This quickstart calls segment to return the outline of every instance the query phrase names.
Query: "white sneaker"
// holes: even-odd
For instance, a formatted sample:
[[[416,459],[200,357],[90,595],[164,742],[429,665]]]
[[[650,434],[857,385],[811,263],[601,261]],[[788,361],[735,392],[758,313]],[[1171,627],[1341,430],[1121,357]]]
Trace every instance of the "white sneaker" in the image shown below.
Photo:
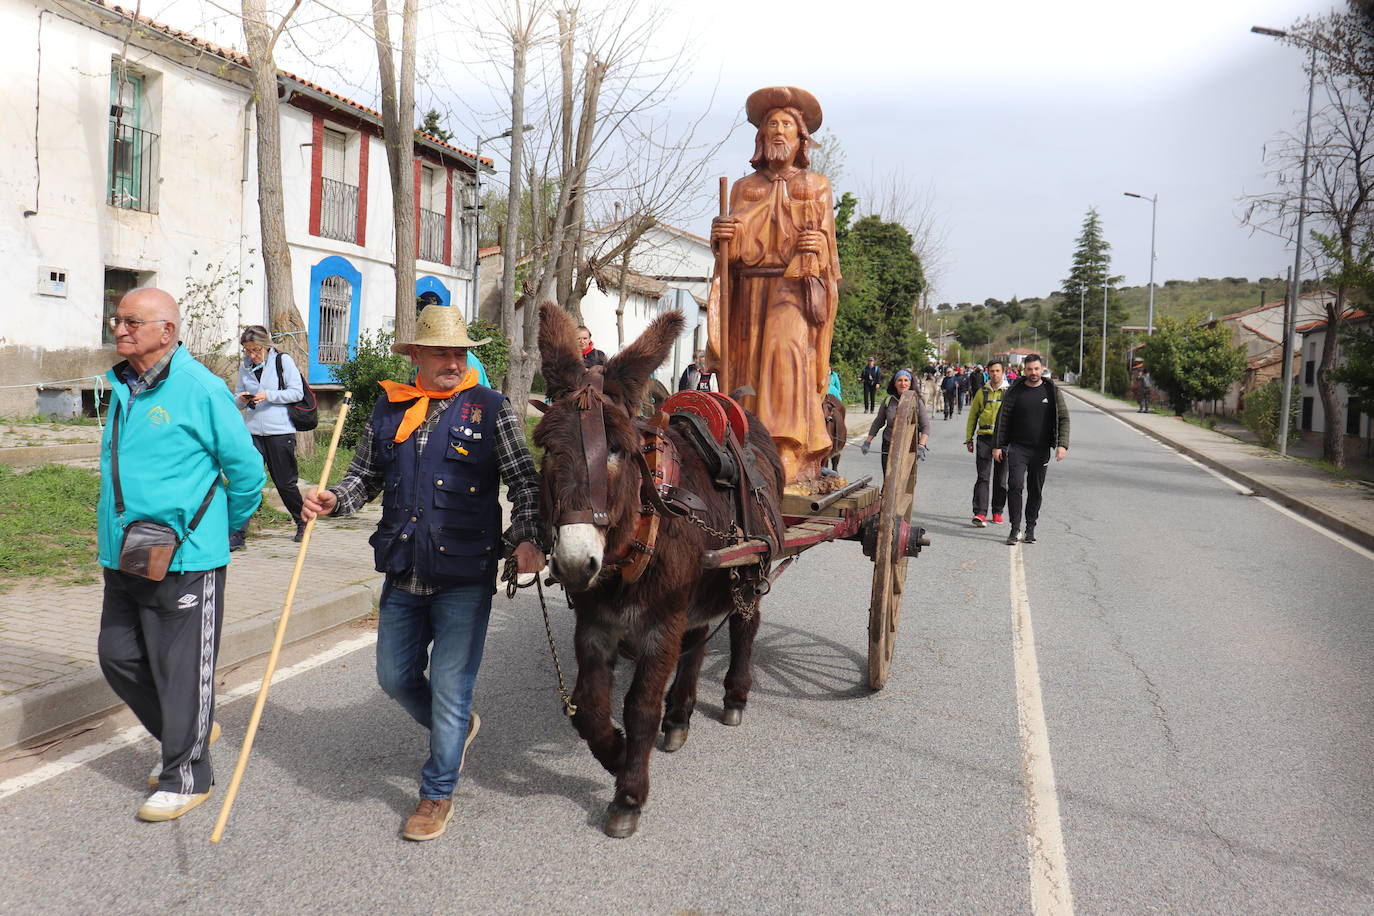
[[[147,785],[151,788],[156,788],[159,784],[163,766],[160,755],[158,760],[154,765],[148,776]],[[209,738],[209,745],[213,746],[218,740],[222,732],[219,722],[215,721],[212,725]]]
[[[152,794],[137,811],[137,818],[147,822],[158,822],[176,819],[202,803],[210,797],[210,791],[197,794],[183,794],[164,791],[157,791]]]

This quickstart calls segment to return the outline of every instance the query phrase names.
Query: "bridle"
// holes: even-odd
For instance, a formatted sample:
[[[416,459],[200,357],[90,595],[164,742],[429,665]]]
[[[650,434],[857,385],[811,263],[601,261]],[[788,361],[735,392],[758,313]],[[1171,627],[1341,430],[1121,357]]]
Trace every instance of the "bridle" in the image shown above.
[[[643,574],[654,554],[662,516],[695,518],[692,513],[706,508],[698,497],[679,488],[680,466],[677,449],[666,435],[667,416],[660,411],[649,421],[634,421],[640,440],[631,460],[622,463],[622,473],[636,473],[640,503],[634,531],[626,543],[614,553],[603,556],[600,578],[607,579],[619,576],[624,582],[634,582]],[[585,369],[579,388],[571,394],[578,408],[582,458],[586,473],[588,509],[574,510],[555,506],[556,525],[591,524],[603,530],[610,527],[608,466],[609,448],[606,440],[604,378],[601,366]]]
[[[606,401],[604,390],[604,376],[601,365],[584,370],[581,387],[573,394],[577,401],[584,466],[587,473],[589,510],[560,510],[557,517],[557,525],[580,524],[591,524],[599,528],[609,528],[610,520],[608,505],[608,474],[609,452],[605,434],[604,408]]]

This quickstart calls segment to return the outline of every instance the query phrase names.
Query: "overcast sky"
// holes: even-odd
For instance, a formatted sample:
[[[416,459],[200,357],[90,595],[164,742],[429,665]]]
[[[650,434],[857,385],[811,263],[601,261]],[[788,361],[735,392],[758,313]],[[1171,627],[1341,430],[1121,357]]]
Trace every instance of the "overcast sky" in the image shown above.
[[[1284,28],[1301,16],[1328,12],[1331,0],[1155,0],[1150,5],[1078,0],[889,3],[872,0],[747,4],[732,0],[681,0],[663,39],[691,43],[691,77],[672,104],[683,115],[710,110],[702,133],[730,136],[712,173],[740,176],[752,150],[752,128],[741,127],[743,98],[763,85],[794,84],[814,92],[825,110],[824,132],[837,136],[847,162],[837,190],[855,190],[897,173],[908,186],[928,193],[944,240],[933,302],[1046,295],[1059,288],[1087,207],[1096,206],[1113,249],[1113,269],[1133,285],[1146,283],[1149,271],[1150,203],[1122,196],[1125,191],[1159,195],[1155,280],[1280,275],[1293,258],[1285,241],[1241,227],[1239,196],[1267,189],[1263,148],[1304,114],[1306,82],[1301,51],[1249,32],[1251,24]],[[472,148],[470,136],[502,130],[498,100],[478,82],[483,63],[441,19],[479,7],[443,2],[430,5],[425,18],[468,67],[424,68],[421,102],[440,96],[458,146]],[[375,63],[364,48],[332,72],[282,53],[279,64],[375,105]],[[198,0],[145,1],[144,12],[242,47],[241,35]],[[699,216],[684,227],[706,235],[715,182],[707,181]],[[503,146],[483,148],[499,158]]]

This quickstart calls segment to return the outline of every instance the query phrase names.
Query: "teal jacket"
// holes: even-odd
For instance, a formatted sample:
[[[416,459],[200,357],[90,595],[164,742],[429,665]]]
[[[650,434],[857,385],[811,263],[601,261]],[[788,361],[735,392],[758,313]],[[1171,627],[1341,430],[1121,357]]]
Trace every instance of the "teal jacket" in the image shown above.
[[[201,522],[172,558],[172,572],[213,570],[228,564],[228,533],[241,529],[257,509],[266,478],[261,460],[227,386],[179,345],[164,373],[150,388],[131,400],[129,387],[121,376],[122,363],[106,374],[111,386],[110,421],[119,410],[119,465],[126,513],[116,517],[111,464],[112,421],[107,423],[101,449],[101,487],[98,507],[99,563],[116,570],[125,525],[136,520],[162,522],[183,535],[213,481],[224,476]]]

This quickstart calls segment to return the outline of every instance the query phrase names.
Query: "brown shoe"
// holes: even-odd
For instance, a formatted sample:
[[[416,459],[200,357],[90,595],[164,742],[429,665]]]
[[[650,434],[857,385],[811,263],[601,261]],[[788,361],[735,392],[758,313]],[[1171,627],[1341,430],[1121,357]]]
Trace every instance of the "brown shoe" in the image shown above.
[[[452,798],[448,799],[421,799],[414,812],[406,821],[402,834],[404,838],[415,841],[424,841],[436,839],[443,834],[453,813]]]

